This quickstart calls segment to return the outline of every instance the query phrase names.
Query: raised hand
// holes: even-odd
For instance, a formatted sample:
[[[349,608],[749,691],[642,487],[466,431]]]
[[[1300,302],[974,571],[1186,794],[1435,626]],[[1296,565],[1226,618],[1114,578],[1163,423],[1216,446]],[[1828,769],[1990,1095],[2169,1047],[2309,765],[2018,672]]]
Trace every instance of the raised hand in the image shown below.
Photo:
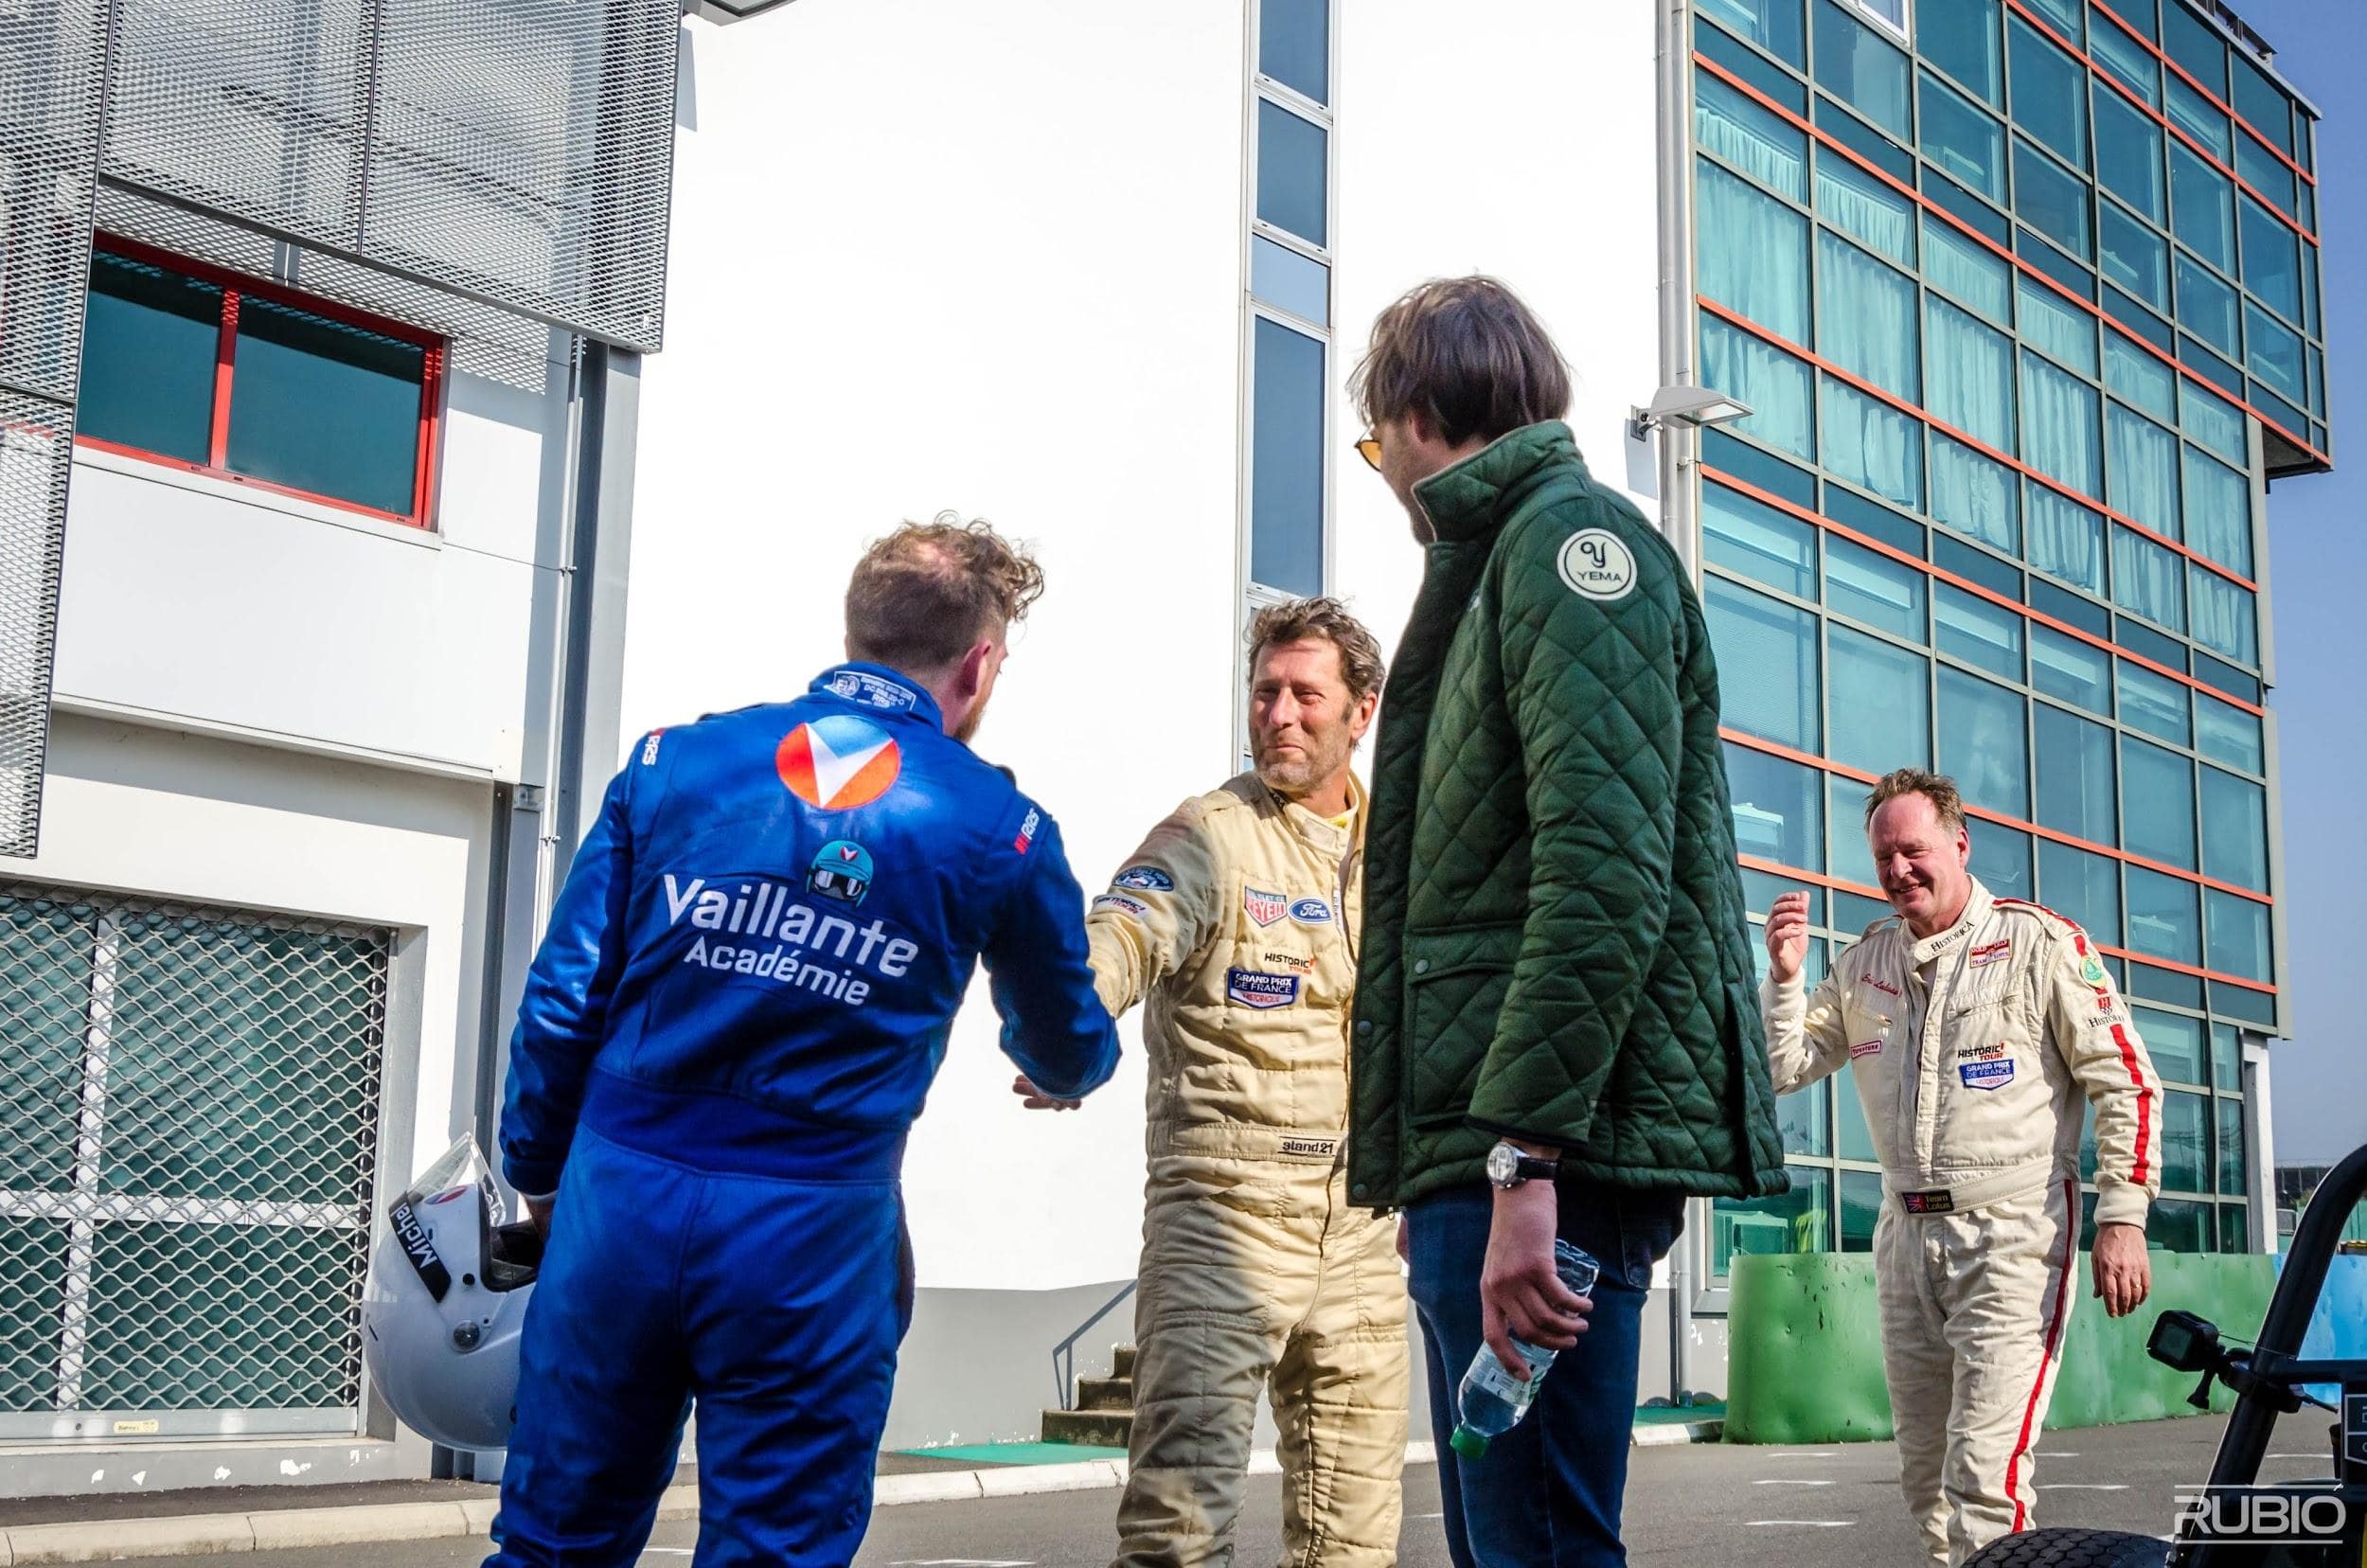
[[[1808,946],[1808,894],[1799,891],[1779,895],[1770,912],[1765,930],[1766,944],[1770,955],[1771,978],[1778,984],[1789,983],[1800,975]]]

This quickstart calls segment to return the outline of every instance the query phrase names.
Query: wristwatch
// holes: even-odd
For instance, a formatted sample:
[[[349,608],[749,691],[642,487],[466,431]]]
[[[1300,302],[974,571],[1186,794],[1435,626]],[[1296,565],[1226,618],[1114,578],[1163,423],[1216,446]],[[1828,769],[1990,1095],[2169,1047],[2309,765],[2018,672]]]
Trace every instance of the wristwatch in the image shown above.
[[[1507,1141],[1498,1141],[1486,1156],[1486,1173],[1490,1183],[1499,1189],[1508,1190],[1530,1180],[1553,1181],[1558,1177],[1558,1161],[1528,1154]]]

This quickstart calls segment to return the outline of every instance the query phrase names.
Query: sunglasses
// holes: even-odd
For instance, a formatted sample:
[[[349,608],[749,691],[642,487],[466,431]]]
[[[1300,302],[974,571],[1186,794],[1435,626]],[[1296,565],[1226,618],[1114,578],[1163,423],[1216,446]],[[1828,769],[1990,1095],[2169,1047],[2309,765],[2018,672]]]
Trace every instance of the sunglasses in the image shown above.
[[[1355,442],[1355,448],[1373,470],[1379,472],[1381,467],[1381,444],[1376,437],[1369,434]]]

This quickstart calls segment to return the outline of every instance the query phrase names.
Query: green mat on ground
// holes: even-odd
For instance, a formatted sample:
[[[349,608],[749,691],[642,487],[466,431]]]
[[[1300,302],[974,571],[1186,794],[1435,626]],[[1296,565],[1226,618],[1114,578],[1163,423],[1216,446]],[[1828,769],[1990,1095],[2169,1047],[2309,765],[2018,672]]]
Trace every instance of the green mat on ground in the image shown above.
[[[1080,1462],[1126,1457],[1127,1450],[1121,1448],[1042,1442],[1038,1441],[938,1447],[899,1451],[912,1457],[940,1460],[955,1460],[992,1465],[1036,1465]]]
[[[1687,1407],[1649,1406],[1639,1407],[1635,1412],[1634,1424],[1640,1426],[1696,1423],[1723,1420],[1727,1409],[1722,1401],[1700,1400]]]

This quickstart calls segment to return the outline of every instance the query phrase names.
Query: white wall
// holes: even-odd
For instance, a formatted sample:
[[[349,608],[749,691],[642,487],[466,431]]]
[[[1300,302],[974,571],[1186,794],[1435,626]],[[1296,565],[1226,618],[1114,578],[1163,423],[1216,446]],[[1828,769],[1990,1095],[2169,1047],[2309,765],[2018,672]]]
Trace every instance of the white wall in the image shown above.
[[[845,577],[863,543],[900,519],[957,507],[1035,543],[1050,579],[979,742],[1059,816],[1081,879],[1097,883],[1174,802],[1232,771],[1247,20],[1239,4],[1112,5],[1104,0],[811,0],[728,30],[695,25],[695,129],[679,136],[667,348],[649,364],[639,440],[625,733],[796,691],[837,653]],[[1650,15],[1542,0],[1473,0],[1448,27],[1416,0],[1351,0],[1342,44],[1337,367],[1343,380],[1373,313],[1423,276],[1496,271],[1536,303],[1584,376],[1579,435],[1604,478],[1625,481],[1619,416],[1650,394],[1655,367]],[[1128,1066],[1083,1112],[1045,1121],[1017,1110],[982,992],[967,1010],[907,1164],[907,1191],[924,1286],[1043,1290],[1132,1275],[1139,1236],[1142,1077],[1138,1035],[1127,1025]],[[1420,572],[1401,513],[1345,444],[1359,429],[1344,401],[1338,424],[1335,583],[1394,642]]]

